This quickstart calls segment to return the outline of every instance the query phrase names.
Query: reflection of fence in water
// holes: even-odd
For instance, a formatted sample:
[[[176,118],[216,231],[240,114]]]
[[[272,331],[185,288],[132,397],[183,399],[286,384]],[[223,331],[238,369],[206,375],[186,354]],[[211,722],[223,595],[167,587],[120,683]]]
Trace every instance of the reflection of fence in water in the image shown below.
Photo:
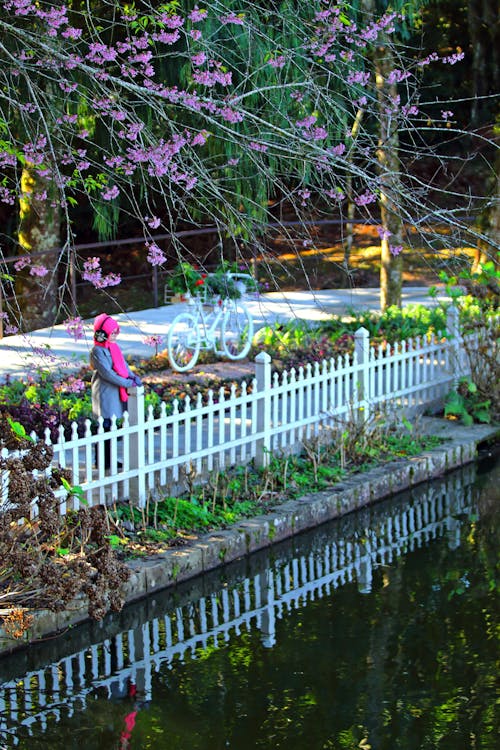
[[[17,744],[14,734],[16,726],[22,725],[30,732],[35,725],[38,732],[46,729],[49,719],[59,721],[63,713],[70,718],[75,709],[85,707],[87,695],[104,689],[109,697],[125,696],[129,680],[133,682],[147,701],[151,698],[153,673],[163,665],[170,666],[176,658],[196,657],[197,651],[213,644],[217,647],[233,633],[238,636],[242,629],[259,628],[264,646],[272,647],[276,637],[276,620],[294,608],[305,605],[310,600],[327,595],[344,584],[356,581],[361,593],[370,592],[373,571],[377,566],[390,564],[394,559],[446,534],[453,549],[460,544],[460,514],[470,512],[472,471],[470,479],[466,483],[463,472],[415,492],[412,500],[396,510],[393,505],[371,509],[371,525],[355,530],[355,515],[351,532],[340,539],[340,523],[328,530],[328,542],[304,555],[276,560],[273,568],[244,579],[231,589],[223,588],[159,617],[90,646],[57,662],[0,685],[0,737],[4,742],[8,735]]]

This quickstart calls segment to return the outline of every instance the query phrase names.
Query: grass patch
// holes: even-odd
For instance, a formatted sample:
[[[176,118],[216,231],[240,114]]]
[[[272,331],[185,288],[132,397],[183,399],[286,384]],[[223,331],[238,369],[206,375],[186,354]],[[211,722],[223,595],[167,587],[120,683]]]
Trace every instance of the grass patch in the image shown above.
[[[334,487],[347,477],[394,460],[415,456],[443,442],[439,438],[422,434],[417,427],[406,422],[395,427],[379,416],[362,425],[344,425],[343,429],[325,430],[321,437],[307,442],[299,455],[272,455],[267,468],[259,469],[252,464],[223,471],[214,471],[201,483],[191,471],[185,474],[186,491],[178,496],[167,495],[160,499],[150,499],[142,510],[129,503],[118,503],[109,509],[110,522],[114,527],[112,544],[123,558],[160,553],[170,547],[189,543],[201,533],[225,528],[243,519],[269,512],[287,500]]]

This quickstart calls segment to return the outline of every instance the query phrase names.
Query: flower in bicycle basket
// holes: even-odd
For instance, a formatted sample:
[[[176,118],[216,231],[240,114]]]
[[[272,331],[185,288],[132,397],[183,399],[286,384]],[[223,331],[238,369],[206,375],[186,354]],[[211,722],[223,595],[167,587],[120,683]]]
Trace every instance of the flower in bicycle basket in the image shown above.
[[[201,286],[201,280],[205,276],[195,267],[187,262],[180,262],[172,271],[166,283],[169,289],[176,294],[184,294],[188,293],[192,294],[198,291],[198,286]]]
[[[205,286],[205,275],[193,282],[192,294],[195,296],[199,295],[199,294],[203,293]]]

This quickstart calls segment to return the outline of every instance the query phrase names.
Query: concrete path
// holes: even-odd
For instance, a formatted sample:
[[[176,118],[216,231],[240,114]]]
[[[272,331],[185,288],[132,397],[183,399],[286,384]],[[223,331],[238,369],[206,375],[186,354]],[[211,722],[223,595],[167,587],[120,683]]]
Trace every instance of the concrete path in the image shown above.
[[[53,370],[76,370],[83,364],[87,364],[92,343],[92,321],[86,321],[84,338],[76,342],[63,325],[34,331],[26,335],[7,336],[0,340],[0,380],[9,374],[18,377],[25,377],[39,368]],[[285,322],[295,318],[311,321],[318,321],[334,315],[346,314],[351,310],[380,310],[380,293],[378,288],[359,288],[307,291],[281,292],[267,293],[254,300],[246,301],[254,319],[256,330],[264,325],[272,325],[278,322]],[[155,349],[143,342],[147,336],[158,335],[165,339],[171,322],[178,313],[186,309],[185,303],[181,303],[117,315],[121,329],[119,343],[126,355],[137,356],[151,356]],[[405,287],[403,291],[403,306],[416,303],[437,304],[430,298],[426,287]]]

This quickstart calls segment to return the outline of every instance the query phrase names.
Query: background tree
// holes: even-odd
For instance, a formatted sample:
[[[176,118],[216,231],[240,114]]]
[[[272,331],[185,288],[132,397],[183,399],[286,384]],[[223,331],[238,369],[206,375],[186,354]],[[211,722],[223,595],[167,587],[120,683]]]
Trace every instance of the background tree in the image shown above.
[[[403,261],[403,217],[398,205],[402,196],[401,171],[399,150],[398,117],[398,96],[397,84],[404,74],[398,69],[395,57],[387,38],[381,38],[372,51],[372,55],[378,106],[378,144],[377,155],[380,174],[380,188],[379,201],[381,220],[381,270],[380,274],[381,308],[383,310],[392,305],[401,305]],[[363,0],[362,9],[370,18],[376,12],[376,0]]]

